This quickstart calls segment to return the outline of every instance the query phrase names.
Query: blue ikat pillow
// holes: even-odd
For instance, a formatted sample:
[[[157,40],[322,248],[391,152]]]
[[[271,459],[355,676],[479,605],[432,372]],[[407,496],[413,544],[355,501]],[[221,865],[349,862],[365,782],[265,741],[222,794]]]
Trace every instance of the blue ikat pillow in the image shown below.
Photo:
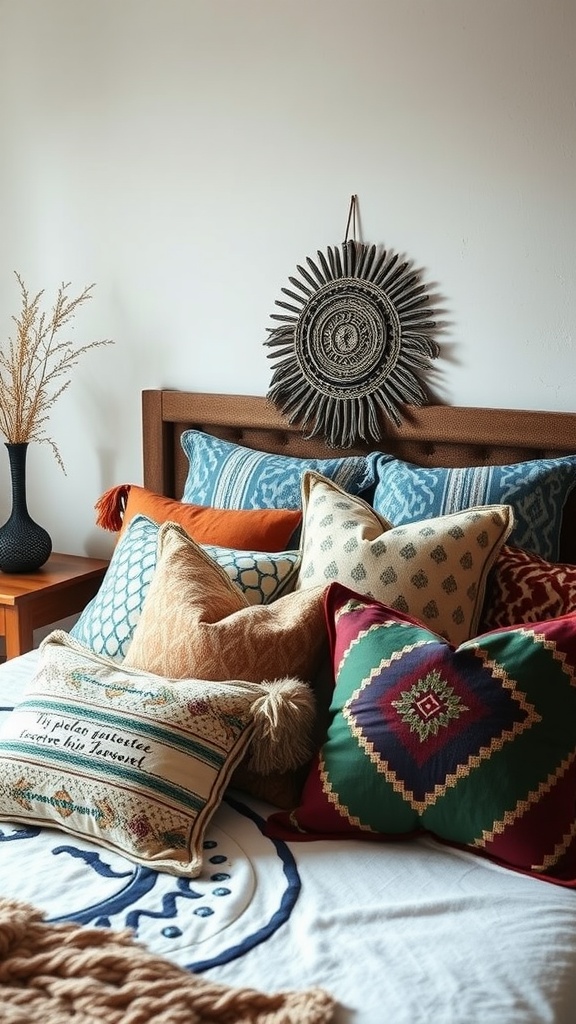
[[[374,487],[375,479],[375,466],[377,455],[339,457],[324,459],[312,459],[260,452],[213,436],[197,430],[187,430],[181,436],[181,443],[189,463],[189,467],[182,500],[190,503],[228,509],[301,508],[301,480],[305,470],[312,469],[337,483],[347,492],[358,495]]]
[[[431,468],[421,467],[385,456],[377,462],[377,480],[373,501],[375,509],[396,526],[451,513],[473,506],[502,503],[512,506],[515,516],[515,525],[508,542],[551,561],[558,561],[563,511],[567,498],[576,483],[576,455],[556,458],[532,460],[508,465],[455,468]]]

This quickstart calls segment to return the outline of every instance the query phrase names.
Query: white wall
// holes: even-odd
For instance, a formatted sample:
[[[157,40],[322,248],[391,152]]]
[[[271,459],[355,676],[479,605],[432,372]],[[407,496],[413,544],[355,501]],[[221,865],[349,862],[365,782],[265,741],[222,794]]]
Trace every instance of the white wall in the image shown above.
[[[435,365],[436,396],[454,404],[574,409],[576,388],[576,222],[576,5],[570,0],[199,0],[0,0],[0,340],[7,338],[19,298],[13,271],[20,271],[33,291],[45,287],[49,298],[63,278],[76,288],[97,281],[94,299],[76,319],[75,339],[112,336],[116,345],[86,355],[49,422],[68,469],[64,477],[46,446],[33,446],[29,455],[29,511],[51,532],[56,550],[108,554],[112,538],[94,527],[93,503],[108,485],[140,479],[140,390],[156,386],[266,394],[272,372],[263,344],[280,290],[307,256],[343,240],[350,194],[359,196],[363,240],[383,244],[415,261],[443,311],[442,357]],[[0,518],[9,513],[7,460],[0,458]]]

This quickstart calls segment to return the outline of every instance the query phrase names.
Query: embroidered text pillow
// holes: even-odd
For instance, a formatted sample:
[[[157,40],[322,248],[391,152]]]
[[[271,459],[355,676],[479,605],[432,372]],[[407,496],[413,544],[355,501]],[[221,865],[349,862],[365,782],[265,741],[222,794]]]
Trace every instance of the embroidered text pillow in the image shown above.
[[[169,680],[118,665],[83,648],[59,630],[44,640],[38,671],[22,699],[0,728],[0,819],[57,828],[121,853],[135,862],[167,873],[195,877],[202,868],[202,846],[205,829],[238,762],[245,754],[264,714],[265,720],[258,746],[265,740],[271,749],[281,738],[281,686],[287,686],[291,705],[298,682],[276,683],[267,698],[275,702],[274,714],[267,714],[262,685],[233,681]],[[298,702],[290,708],[290,734],[298,729]]]

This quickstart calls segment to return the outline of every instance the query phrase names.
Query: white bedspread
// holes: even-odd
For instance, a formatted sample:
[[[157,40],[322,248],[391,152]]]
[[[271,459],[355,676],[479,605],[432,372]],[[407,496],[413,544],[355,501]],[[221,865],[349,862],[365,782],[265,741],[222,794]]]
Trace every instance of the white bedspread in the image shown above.
[[[26,829],[0,822],[0,894],[28,901],[45,910],[52,921],[65,919],[117,928],[129,925],[147,945],[175,961],[232,985],[250,985],[267,990],[322,985],[339,1000],[338,1024],[576,1024],[576,892],[499,868],[474,855],[453,851],[427,840],[386,844],[359,841],[286,843],[268,840],[260,830],[269,808],[234,792],[217,813],[207,833],[206,869],[198,880],[178,879],[135,866],[116,855],[53,830]],[[35,667],[37,652],[0,666],[0,718],[8,713]]]

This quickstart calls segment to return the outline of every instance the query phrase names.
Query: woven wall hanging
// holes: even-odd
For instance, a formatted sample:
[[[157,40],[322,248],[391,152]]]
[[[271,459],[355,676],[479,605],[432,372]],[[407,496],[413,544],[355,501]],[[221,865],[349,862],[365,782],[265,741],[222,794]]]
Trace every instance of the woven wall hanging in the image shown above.
[[[306,258],[307,267],[297,265],[298,277],[288,277],[292,287],[280,289],[290,301],[279,299],[274,303],[285,312],[270,315],[279,324],[270,329],[265,345],[271,349],[267,357],[276,362],[267,396],[292,423],[298,423],[308,437],[321,435],[331,447],[350,447],[361,441],[377,441],[381,437],[380,412],[399,426],[405,405],[423,406],[429,398],[422,379],[440,350],[432,335],[436,326],[431,316],[426,289],[411,265],[379,247],[347,238],[352,224],[355,237],[357,197],[352,195],[344,242],[317,254],[317,260]]]

